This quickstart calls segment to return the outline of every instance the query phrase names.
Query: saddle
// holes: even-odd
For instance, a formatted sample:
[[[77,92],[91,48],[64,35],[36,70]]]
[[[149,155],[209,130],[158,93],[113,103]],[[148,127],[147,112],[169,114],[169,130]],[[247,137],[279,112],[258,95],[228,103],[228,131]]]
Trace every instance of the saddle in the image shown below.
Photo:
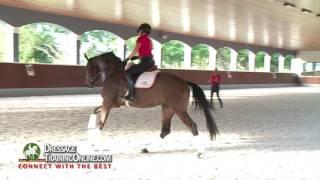
[[[158,70],[158,67],[155,65],[151,67],[145,72],[149,72]]]
[[[157,66],[154,66],[150,68],[145,72],[139,75],[136,80],[135,84],[135,88],[150,88],[154,85],[155,81],[155,80],[157,76],[160,71],[157,68]]]

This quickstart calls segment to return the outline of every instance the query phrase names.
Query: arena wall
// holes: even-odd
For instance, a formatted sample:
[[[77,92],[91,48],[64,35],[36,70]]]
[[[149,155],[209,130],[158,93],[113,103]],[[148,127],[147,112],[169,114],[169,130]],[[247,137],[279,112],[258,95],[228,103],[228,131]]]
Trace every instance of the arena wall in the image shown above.
[[[86,87],[85,78],[85,66],[50,65],[40,64],[33,64],[31,67],[26,64],[18,63],[0,63],[0,75],[1,79],[0,84],[0,88],[51,88],[74,87]],[[230,72],[222,71],[218,73],[222,76],[222,84],[228,85],[233,84],[293,84],[297,82],[296,75],[292,73],[275,73],[253,72]],[[186,80],[191,81],[200,85],[207,85],[208,78],[212,72],[211,71],[191,70],[162,69],[162,71],[174,74]],[[34,70],[34,76],[30,76],[27,71],[31,71]],[[306,79],[306,83],[312,79]]]

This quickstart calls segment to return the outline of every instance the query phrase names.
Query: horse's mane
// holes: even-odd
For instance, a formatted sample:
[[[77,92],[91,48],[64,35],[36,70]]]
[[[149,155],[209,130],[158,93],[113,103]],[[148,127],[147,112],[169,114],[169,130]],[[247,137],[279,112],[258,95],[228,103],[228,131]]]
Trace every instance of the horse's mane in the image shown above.
[[[120,61],[122,60],[114,54],[113,51],[109,51],[111,52],[107,52],[99,55],[94,58],[106,58],[115,60]]]

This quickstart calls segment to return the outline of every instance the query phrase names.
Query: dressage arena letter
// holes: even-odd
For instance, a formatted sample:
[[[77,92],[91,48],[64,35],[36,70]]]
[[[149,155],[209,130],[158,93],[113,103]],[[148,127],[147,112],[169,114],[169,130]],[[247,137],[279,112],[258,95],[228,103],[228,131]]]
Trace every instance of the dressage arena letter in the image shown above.
[[[26,66],[25,64],[26,74],[29,76],[35,76],[35,72],[32,64],[27,64]]]

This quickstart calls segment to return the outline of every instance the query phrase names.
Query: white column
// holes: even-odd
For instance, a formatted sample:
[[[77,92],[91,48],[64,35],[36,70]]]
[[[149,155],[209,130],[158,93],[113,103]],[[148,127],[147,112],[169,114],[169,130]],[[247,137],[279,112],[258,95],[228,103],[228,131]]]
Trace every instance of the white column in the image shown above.
[[[278,64],[279,62],[278,67],[278,72],[284,72],[284,62],[285,58],[284,57],[280,55],[278,59]]]
[[[5,38],[4,42],[5,41],[4,61],[7,62],[14,62],[14,29],[11,25],[7,24],[3,27],[5,27],[4,38]]]
[[[235,50],[231,49],[230,50],[230,62],[229,71],[236,71],[237,61],[237,52]]]
[[[154,40],[152,41],[153,45],[153,52],[155,63],[158,67],[159,68],[161,68],[161,50],[162,46],[161,43],[160,43],[157,41]]]
[[[124,47],[125,43],[125,40],[119,37],[117,37],[116,46],[116,48],[115,55],[121,59],[122,61],[125,57],[124,56],[125,49],[125,45]]]
[[[249,63],[248,61],[249,65],[249,69],[248,70],[252,72],[256,71],[255,70],[255,54],[253,52],[249,51],[248,52],[248,59]]]
[[[214,70],[216,67],[216,58],[217,50],[211,47],[208,47],[209,51],[209,62],[208,66],[209,70]]]
[[[183,68],[186,69],[191,69],[191,53],[192,49],[189,45],[185,44],[184,45],[184,63]]]
[[[65,56],[63,60],[62,64],[76,65],[77,63],[77,45],[78,35],[74,33],[70,33],[65,40],[66,43],[64,47],[62,48],[66,48],[65,52],[66,52]]]
[[[265,54],[264,59],[264,72],[270,72],[270,68],[271,56],[269,54]]]
[[[298,74],[300,75],[303,71],[303,65],[305,61],[301,60],[303,59],[298,58],[294,58],[293,60],[292,58],[291,65],[291,72],[294,73]]]

